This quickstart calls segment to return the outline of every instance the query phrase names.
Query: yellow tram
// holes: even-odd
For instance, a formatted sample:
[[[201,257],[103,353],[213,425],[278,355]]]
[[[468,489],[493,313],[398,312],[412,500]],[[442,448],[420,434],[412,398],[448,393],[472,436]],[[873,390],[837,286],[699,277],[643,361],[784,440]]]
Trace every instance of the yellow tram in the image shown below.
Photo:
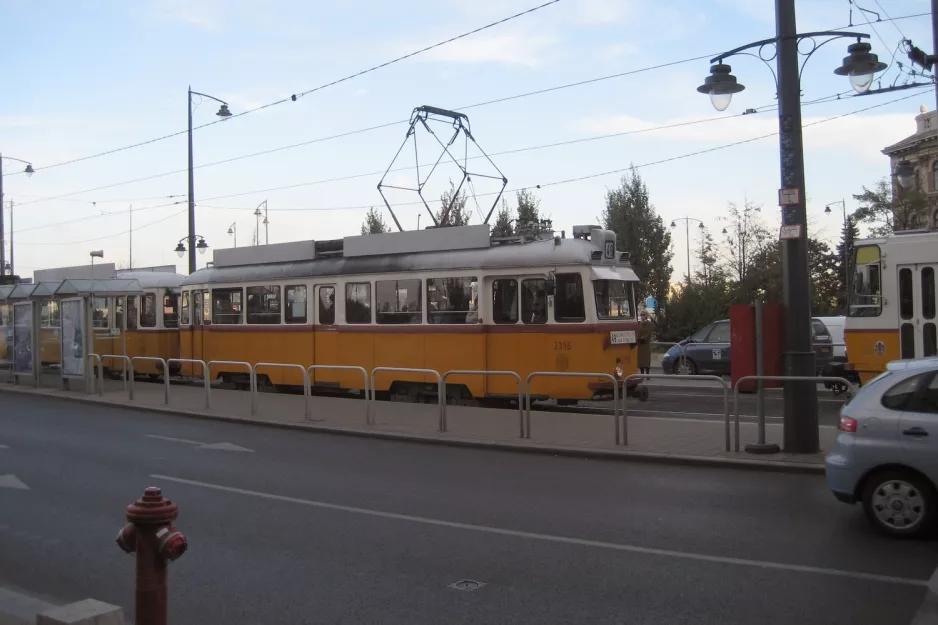
[[[936,331],[936,275],[938,271],[938,231],[910,231],[897,233],[890,237],[857,241],[855,245],[850,303],[844,332],[849,363],[859,375],[863,384],[886,370],[886,363],[895,360],[938,355],[938,335]]]
[[[200,360],[359,366],[364,368],[389,367],[436,370],[515,371],[523,378],[534,371],[634,373],[636,314],[634,289],[637,279],[625,253],[616,250],[614,233],[595,226],[575,226],[572,238],[539,231],[516,237],[490,237],[488,224],[350,237],[333,241],[308,241],[215,251],[213,266],[193,273],[183,281],[180,311],[180,357]],[[449,379],[446,393],[453,400],[517,398],[516,382],[508,376],[468,375]],[[374,384],[377,395],[416,401],[438,395],[435,378],[428,374],[379,371]],[[532,394],[570,401],[591,398],[601,387],[581,377],[534,378]],[[363,382],[360,372],[317,369],[309,377],[316,390],[362,390]],[[259,384],[302,385],[301,372],[283,368],[259,368]],[[214,365],[212,375],[233,383],[247,384],[246,369],[233,365]],[[184,365],[185,373],[199,374]]]

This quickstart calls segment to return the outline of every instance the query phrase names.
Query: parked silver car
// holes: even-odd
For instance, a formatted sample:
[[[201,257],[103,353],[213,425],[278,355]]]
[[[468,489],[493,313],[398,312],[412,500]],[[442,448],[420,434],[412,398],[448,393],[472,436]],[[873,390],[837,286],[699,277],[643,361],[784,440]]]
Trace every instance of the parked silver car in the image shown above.
[[[885,372],[865,385],[842,410],[835,445],[826,458],[827,484],[838,499],[847,503],[861,502],[870,521],[878,529],[892,535],[913,536],[926,532],[938,519],[938,401],[938,357],[889,362]]]

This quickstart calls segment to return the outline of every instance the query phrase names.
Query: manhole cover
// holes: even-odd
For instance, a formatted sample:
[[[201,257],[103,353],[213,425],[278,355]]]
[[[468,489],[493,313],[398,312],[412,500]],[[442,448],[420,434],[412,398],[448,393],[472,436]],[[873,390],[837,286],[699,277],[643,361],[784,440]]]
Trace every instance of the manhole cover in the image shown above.
[[[487,584],[483,582],[472,580],[461,580],[448,585],[448,588],[450,588],[462,591],[473,591],[481,588]]]

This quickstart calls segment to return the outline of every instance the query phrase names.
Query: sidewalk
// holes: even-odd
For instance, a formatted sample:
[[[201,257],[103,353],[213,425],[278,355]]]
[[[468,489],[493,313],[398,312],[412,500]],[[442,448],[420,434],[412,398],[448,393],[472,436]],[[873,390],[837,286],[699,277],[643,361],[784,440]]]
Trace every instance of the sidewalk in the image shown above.
[[[761,456],[726,451],[724,422],[630,416],[626,419],[628,446],[615,445],[614,420],[611,415],[531,411],[531,439],[520,439],[519,410],[503,410],[447,405],[447,432],[438,432],[439,410],[435,404],[374,403],[373,425],[365,425],[366,402],[355,398],[310,397],[310,420],[304,419],[304,398],[300,395],[258,392],[258,414],[251,416],[250,393],[212,388],[210,410],[205,410],[205,394],[202,386],[172,385],[170,405],[164,404],[164,384],[136,381],[135,398],[131,403],[120,381],[106,380],[104,396],[90,395],[81,390],[63,391],[57,388],[36,388],[0,383],[0,391],[69,399],[83,402],[155,411],[192,417],[247,422],[256,424],[345,434],[457,445],[489,447],[533,452],[694,464],[701,464],[809,472],[823,472],[823,453],[803,455],[782,453]],[[756,424],[743,422],[740,426],[740,448],[757,439]],[[768,442],[782,442],[782,426],[769,423],[766,427]],[[824,450],[832,444],[836,430],[830,427],[821,427],[821,445]]]

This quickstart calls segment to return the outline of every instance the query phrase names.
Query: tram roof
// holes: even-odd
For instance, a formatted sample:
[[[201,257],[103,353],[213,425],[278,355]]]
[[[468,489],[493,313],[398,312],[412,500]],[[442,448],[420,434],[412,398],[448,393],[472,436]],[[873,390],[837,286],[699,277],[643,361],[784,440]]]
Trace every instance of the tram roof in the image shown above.
[[[628,280],[639,279],[627,263],[614,264],[592,261],[591,257],[596,248],[590,241],[576,238],[565,238],[497,245],[488,248],[349,257],[339,256],[291,262],[256,264],[204,268],[184,278],[183,285],[256,281],[276,281],[293,278],[328,276],[359,275],[439,270],[446,271],[458,271],[580,265],[593,265],[597,270],[614,268],[618,278]]]

